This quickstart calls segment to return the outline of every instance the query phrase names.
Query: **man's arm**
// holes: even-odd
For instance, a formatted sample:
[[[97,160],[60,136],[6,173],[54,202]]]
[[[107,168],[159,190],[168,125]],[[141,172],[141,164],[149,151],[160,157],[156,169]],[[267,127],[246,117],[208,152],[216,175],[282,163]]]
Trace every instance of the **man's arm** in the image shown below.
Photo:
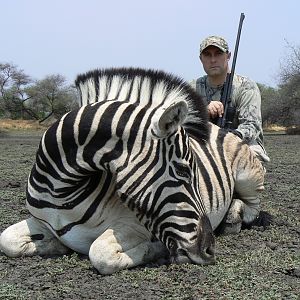
[[[261,111],[261,97],[260,92],[256,83],[248,79],[246,79],[241,86],[241,91],[239,97],[239,103],[237,103],[237,112],[239,125],[238,125],[237,129],[241,134],[244,140],[248,142],[256,139],[259,135],[261,131],[262,124]]]

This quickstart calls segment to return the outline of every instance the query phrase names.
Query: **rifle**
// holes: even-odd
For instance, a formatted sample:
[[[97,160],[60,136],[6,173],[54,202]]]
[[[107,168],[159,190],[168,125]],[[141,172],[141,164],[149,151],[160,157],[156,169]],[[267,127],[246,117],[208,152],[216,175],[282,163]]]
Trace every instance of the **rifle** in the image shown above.
[[[224,108],[224,112],[222,116],[218,118],[216,123],[219,127],[224,128],[232,129],[233,117],[234,119],[235,111],[235,107],[233,107],[231,97],[232,85],[235,68],[238,50],[241,33],[243,21],[245,17],[244,13],[241,13],[240,18],[237,36],[234,53],[233,60],[230,73],[227,73],[226,79],[222,93],[220,101],[222,102]]]

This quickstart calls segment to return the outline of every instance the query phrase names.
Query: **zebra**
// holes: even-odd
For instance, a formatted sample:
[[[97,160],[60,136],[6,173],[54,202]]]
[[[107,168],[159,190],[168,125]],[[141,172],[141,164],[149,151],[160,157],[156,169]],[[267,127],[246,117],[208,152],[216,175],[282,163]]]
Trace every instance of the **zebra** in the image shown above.
[[[36,160],[29,175],[26,190],[26,205],[32,217],[8,227],[0,236],[0,249],[9,257],[40,255],[65,255],[71,250],[88,255],[91,262],[100,274],[109,274],[162,259],[171,263],[213,264],[216,260],[214,232],[229,213],[232,222],[249,223],[255,219],[260,209],[259,193],[264,189],[264,170],[260,162],[245,143],[236,136],[221,129],[208,121],[205,103],[183,79],[164,71],[138,68],[111,68],[93,70],[77,76],[76,85],[81,95],[81,107],[69,112],[47,129],[41,139],[36,155]]]

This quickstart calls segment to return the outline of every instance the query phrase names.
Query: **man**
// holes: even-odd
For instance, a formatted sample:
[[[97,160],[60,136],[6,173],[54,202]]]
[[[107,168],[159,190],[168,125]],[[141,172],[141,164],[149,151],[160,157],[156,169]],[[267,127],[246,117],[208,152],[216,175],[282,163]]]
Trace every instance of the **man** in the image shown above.
[[[252,150],[255,152],[262,161],[267,162],[270,160],[264,148],[263,141],[263,135],[261,115],[261,97],[260,92],[256,83],[246,77],[235,74],[233,78],[232,93],[232,103],[236,110],[233,122],[233,128],[232,132],[247,142]],[[227,42],[222,37],[216,36],[209,36],[200,43],[200,60],[207,75],[194,80],[191,84],[202,97],[207,101],[208,107],[208,112],[211,122],[217,118],[222,116],[224,112],[223,104],[220,102],[222,90],[226,79],[227,73],[230,72],[228,64],[231,56]]]

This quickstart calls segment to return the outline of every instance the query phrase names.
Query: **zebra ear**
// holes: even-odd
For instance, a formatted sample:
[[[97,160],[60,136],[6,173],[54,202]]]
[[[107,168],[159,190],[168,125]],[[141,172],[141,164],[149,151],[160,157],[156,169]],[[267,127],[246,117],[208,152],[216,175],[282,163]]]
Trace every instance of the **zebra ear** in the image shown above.
[[[184,122],[188,113],[188,106],[186,102],[187,101],[180,101],[170,106],[163,112],[158,121],[158,126],[159,131],[158,136],[162,137],[166,136],[173,132],[177,130],[180,125]]]

